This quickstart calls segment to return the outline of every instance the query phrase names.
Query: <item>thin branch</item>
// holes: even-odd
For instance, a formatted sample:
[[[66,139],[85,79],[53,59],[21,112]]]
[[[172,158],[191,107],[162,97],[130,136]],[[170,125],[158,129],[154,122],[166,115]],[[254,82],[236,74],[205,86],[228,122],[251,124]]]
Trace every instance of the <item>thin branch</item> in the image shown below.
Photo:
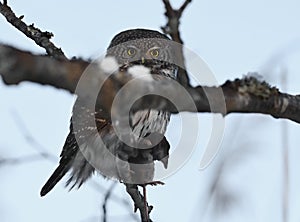
[[[102,221],[105,222],[107,222],[107,203],[117,183],[114,181],[109,188],[108,188],[104,197],[103,206],[102,204],[103,213],[103,217]]]
[[[149,206],[144,197],[144,196],[141,195],[138,189],[138,186],[134,184],[125,184],[127,193],[130,195],[135,205],[134,207],[136,212],[137,209],[139,209],[141,218],[141,222],[152,222],[152,221],[149,217],[149,215],[150,213],[153,208],[153,206]],[[146,202],[146,206],[145,208],[145,204]]]
[[[121,205],[123,205],[123,207],[131,213],[129,215],[133,221],[139,221],[137,216],[133,212],[131,206],[131,204],[127,198],[123,198],[118,195],[115,194],[111,192],[109,195],[110,200]],[[106,193],[105,187],[101,185],[94,180],[92,180],[88,183],[95,191],[100,192],[105,195]]]
[[[85,95],[77,95],[88,100],[93,93],[98,92],[100,83],[106,81],[101,89],[103,93],[98,97],[97,104],[101,104],[107,116],[103,117],[110,118],[112,112],[117,119],[126,118],[130,108],[134,111],[147,108],[151,108],[161,110],[167,110],[174,114],[185,111],[192,112],[207,112],[220,113],[224,115],[231,113],[256,113],[267,114],[277,118],[285,118],[300,123],[300,95],[292,95],[280,92],[277,88],[272,87],[265,82],[260,81],[253,77],[247,77],[230,81],[226,81],[223,85],[214,87],[200,86],[193,87],[189,86],[182,88],[177,82],[166,79],[159,81],[146,81],[142,79],[134,79],[137,84],[127,84],[129,81],[133,80],[132,75],[125,75],[121,73],[115,75],[111,78],[107,79],[107,74],[99,69],[99,65],[90,63],[80,60],[69,61],[65,60],[61,61],[56,60],[43,56],[39,56],[0,44],[0,74],[7,85],[16,84],[25,81],[29,81],[41,84],[45,84],[64,89],[74,93],[78,82],[87,66],[89,65],[89,73],[81,83],[81,87],[85,89]],[[123,91],[118,106],[123,108],[114,107],[116,109],[111,110],[113,101],[118,92],[126,83],[127,85]],[[130,101],[138,95],[147,95],[138,100],[133,107],[129,107],[128,101]],[[176,107],[171,101],[177,101]]]
[[[289,195],[290,191],[289,187],[290,182],[289,169],[289,156],[288,135],[288,126],[287,122],[282,122],[281,131],[282,143],[282,147],[283,169],[283,173],[282,200],[282,222],[288,222],[289,210]],[[288,74],[287,70],[283,68],[281,72],[281,81],[283,90],[287,90],[287,82]]]
[[[208,189],[205,193],[205,200],[203,201],[204,205],[201,213],[201,217],[204,221],[204,217],[207,213],[210,205],[214,206],[212,214],[214,218],[217,214],[221,214],[228,213],[232,209],[234,205],[238,205],[241,199],[237,189],[232,189],[226,185],[226,174],[227,174],[239,166],[239,164],[244,163],[246,158],[254,154],[254,152],[252,144],[248,142],[245,144],[239,142],[232,147],[232,141],[237,141],[235,140],[241,136],[235,132],[239,132],[235,126],[235,131],[229,135],[230,139],[229,143],[227,145],[225,141],[224,146],[229,149],[222,157],[218,162],[216,166],[215,171],[208,187]],[[203,200],[203,197],[200,198]]]
[[[163,1],[165,8],[165,15],[167,18],[167,24],[161,28],[165,34],[169,34],[171,36],[172,40],[183,45],[184,43],[181,37],[179,29],[180,21],[182,15],[187,6],[191,3],[191,0],[186,0],[178,10],[174,9],[170,3],[169,0],[163,0]],[[178,74],[178,82],[179,82],[184,86],[189,86],[190,82],[187,71],[186,72],[184,60],[183,50],[181,49],[178,56],[181,61],[182,65],[183,63],[183,68],[179,67]]]
[[[12,158],[0,158],[0,166],[9,165],[18,165],[22,164],[31,163],[37,161],[41,161],[42,159],[40,155],[39,154],[35,154],[33,155],[29,155],[20,157]]]
[[[0,13],[5,17],[8,22],[35,42],[36,44],[45,49],[48,55],[53,57],[57,59],[67,59],[62,50],[54,45],[50,40],[53,36],[53,33],[46,31],[42,31],[38,28],[35,27],[34,24],[28,25],[24,22],[21,20],[25,17],[23,16],[17,17],[10,7],[7,4],[7,0],[2,3],[0,1]]]
[[[24,121],[16,110],[12,110],[12,115],[16,125],[22,134],[25,139],[34,150],[38,152],[38,154],[35,154],[18,157],[9,158],[5,157],[0,157],[0,167],[11,165],[18,165],[30,163],[37,161],[40,161],[45,159],[51,162],[57,163],[57,157],[47,151],[47,148],[40,144],[36,139],[30,132]],[[130,203],[128,199],[123,197],[123,198],[119,196],[112,193],[112,189],[118,184],[114,182],[108,190],[103,186],[98,183],[92,179],[88,184],[92,189],[99,193],[105,194],[105,201],[107,202],[108,198],[118,204],[123,206],[129,213],[129,215],[133,221],[139,221],[137,216],[132,211]]]
[[[167,18],[167,23],[162,29],[164,32],[165,33],[170,35],[173,40],[181,44],[183,44],[183,41],[180,35],[179,27],[180,23],[180,20],[183,13],[186,8],[191,2],[191,0],[186,0],[181,7],[177,10],[173,8],[169,1],[170,0],[163,0],[163,1],[165,8],[165,15]]]
[[[56,162],[57,161],[57,157],[54,155],[48,152],[46,148],[36,140],[36,139],[30,132],[23,120],[20,116],[16,110],[12,110],[13,119],[19,130],[23,135],[23,136],[26,140],[31,146],[33,148],[37,151],[39,156],[52,162]]]
[[[186,0],[183,4],[179,9],[180,14],[182,14],[182,13],[185,9],[192,1],[193,0]]]

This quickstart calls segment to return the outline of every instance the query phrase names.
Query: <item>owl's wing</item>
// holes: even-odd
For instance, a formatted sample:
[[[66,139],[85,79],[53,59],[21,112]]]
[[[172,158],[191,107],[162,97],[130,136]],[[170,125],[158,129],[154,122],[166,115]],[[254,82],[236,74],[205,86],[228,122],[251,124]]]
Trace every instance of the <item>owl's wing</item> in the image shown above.
[[[52,189],[62,178],[69,170],[71,168],[72,162],[79,149],[77,142],[72,129],[72,124],[71,124],[69,133],[66,140],[61,154],[61,158],[58,166],[50,177],[42,188],[40,192],[40,196],[45,196],[48,192],[52,190]]]
[[[86,109],[82,109],[81,113],[74,112],[70,122],[70,130],[63,147],[60,157],[59,165],[47,181],[40,191],[40,195],[43,196],[53,189],[53,188],[71,168],[73,164],[74,160],[77,155],[79,151],[79,147],[78,142],[83,143],[88,140],[91,134],[95,134],[95,130],[88,125],[84,120],[84,118],[76,118],[80,122],[76,122],[73,119],[74,115],[79,115],[88,116],[92,112]],[[87,178],[87,176],[82,174],[86,173],[87,167],[90,175],[94,169],[89,165],[87,161],[82,160],[81,164],[81,168],[71,176],[67,183],[67,186],[74,178],[75,182],[71,188],[77,183],[79,187],[85,180],[81,178]],[[105,126],[109,125],[109,121],[103,118],[99,117],[101,114],[100,112],[96,112],[98,116],[95,122],[98,130],[102,130]],[[77,124],[76,127],[75,131],[72,124]],[[75,104],[74,108],[76,106],[76,102]]]

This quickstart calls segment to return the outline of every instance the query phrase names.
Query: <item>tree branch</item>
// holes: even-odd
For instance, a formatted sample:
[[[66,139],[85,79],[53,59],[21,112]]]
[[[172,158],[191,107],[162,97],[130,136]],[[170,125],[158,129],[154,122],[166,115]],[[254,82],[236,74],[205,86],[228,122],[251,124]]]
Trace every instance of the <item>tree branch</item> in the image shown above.
[[[0,72],[2,76],[4,82],[9,85],[12,84],[18,84],[23,81],[27,81],[34,82],[41,84],[45,84],[54,86],[54,87],[67,90],[71,92],[75,92],[76,85],[83,72],[89,63],[84,61],[78,60],[71,61],[67,60],[63,60],[59,61],[46,56],[38,55],[34,55],[28,52],[22,51],[9,46],[1,45],[0,43]]]
[[[170,3],[169,0],[163,0],[163,3],[165,7],[165,15],[167,18],[167,24],[161,28],[165,34],[169,34],[171,36],[172,40],[183,45],[184,43],[181,37],[179,29],[180,21],[182,14],[186,8],[191,2],[191,0],[186,0],[178,10],[174,9]],[[183,63],[183,68],[179,67],[178,74],[178,82],[180,83],[184,86],[189,86],[190,82],[187,71],[186,72],[184,60],[183,50],[181,49],[178,56],[181,61],[182,65]]]
[[[153,206],[149,206],[145,199],[145,197],[141,195],[138,189],[137,185],[133,184],[125,184],[127,193],[130,195],[135,205],[135,212],[138,208],[139,209],[141,218],[141,222],[152,222],[152,221],[149,217],[149,215],[151,211],[153,208]],[[145,202],[146,204],[148,206],[145,206]],[[147,207],[148,209],[144,208]]]
[[[13,109],[11,112],[14,121],[20,132],[23,136],[24,138],[30,146],[31,147],[35,150],[42,159],[46,159],[52,162],[56,162],[58,157],[48,152],[46,147],[45,147],[40,143],[36,140],[36,138],[32,135],[30,131],[27,127],[23,119],[22,119],[17,111]]]
[[[102,206],[103,213],[103,217],[102,222],[107,222],[107,203],[117,183],[114,181],[109,188],[108,188],[104,197],[104,200]]]
[[[167,24],[163,27],[161,27],[162,29],[165,33],[170,35],[172,39],[173,40],[181,44],[183,44],[183,41],[180,35],[179,27],[180,23],[180,20],[183,13],[186,8],[191,2],[191,0],[186,0],[178,10],[174,9],[170,3],[169,0],[163,0],[163,3],[165,7],[165,15],[167,18]]]
[[[207,112],[220,113],[224,115],[231,113],[256,113],[269,114],[276,118],[285,118],[300,123],[300,95],[293,95],[282,93],[276,88],[269,85],[265,82],[262,82],[253,77],[247,77],[230,81],[226,81],[223,85],[214,87],[200,86],[193,87],[189,86],[182,89],[179,84],[168,79],[164,79],[160,81],[146,81],[142,79],[135,79],[128,75],[124,75],[121,72],[106,80],[106,84],[102,86],[103,95],[99,101],[109,116],[112,111],[117,118],[126,117],[128,113],[124,107],[128,107],[128,101],[140,94],[147,95],[137,101],[132,108],[133,111],[146,108],[152,108],[162,110],[167,110],[173,113],[185,111],[194,112]],[[0,74],[7,85],[16,84],[25,81],[29,81],[41,84],[51,85],[57,88],[65,89],[74,94],[78,81],[89,64],[89,74],[84,82],[83,88],[90,89],[92,85],[94,88],[98,86],[96,82],[102,82],[107,78],[107,74],[103,73],[99,69],[97,64],[91,64],[83,60],[61,61],[39,55],[35,55],[4,45],[0,45]],[[111,110],[113,101],[117,92],[126,84],[127,87],[123,90],[121,99],[119,105],[123,109],[115,109]],[[185,90],[192,100],[187,100],[183,95]],[[178,101],[177,107],[169,101]],[[127,84],[127,83],[134,79],[136,84]],[[89,98],[88,91],[86,95],[78,95]],[[157,92],[165,97],[158,96]]]
[[[20,156],[22,157],[6,158],[0,157],[0,167],[4,165],[19,165],[29,163],[33,163],[35,161],[39,161],[43,160],[39,154],[32,154],[34,155]]]
[[[17,166],[38,161],[47,160],[55,164],[59,159],[46,150],[48,149],[41,144],[37,140],[31,133],[29,129],[26,125],[24,121],[16,110],[12,110],[12,115],[16,125],[18,129],[26,141],[38,154],[34,154],[17,157],[0,157],[0,167]],[[130,218],[134,221],[139,221],[137,216],[133,212],[130,203],[127,198],[120,197],[112,192],[117,184],[115,181],[108,190],[103,186],[97,182],[93,179],[87,184],[98,193],[104,195],[105,205],[107,204],[108,199],[124,207],[129,213]],[[104,202],[103,204],[103,210],[104,208]],[[106,210],[106,205],[105,208]]]
[[[67,59],[60,47],[58,49],[50,40],[52,36],[53,38],[53,33],[46,31],[42,31],[38,28],[34,27],[34,24],[28,25],[24,22],[21,20],[25,17],[23,16],[17,17],[10,7],[7,4],[7,0],[2,3],[0,1],[0,13],[5,17],[7,21],[28,37],[33,40],[36,44],[45,49],[48,55],[53,57],[57,59]]]

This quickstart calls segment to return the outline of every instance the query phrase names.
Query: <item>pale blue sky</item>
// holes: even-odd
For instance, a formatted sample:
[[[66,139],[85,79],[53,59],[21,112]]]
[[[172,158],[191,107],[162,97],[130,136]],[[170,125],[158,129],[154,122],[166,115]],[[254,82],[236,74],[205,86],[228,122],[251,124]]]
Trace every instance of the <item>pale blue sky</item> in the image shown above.
[[[236,221],[277,222],[281,221],[282,152],[281,145],[281,125],[283,121],[260,115],[231,115],[226,117],[226,128],[221,152],[209,167],[203,171],[198,170],[200,158],[210,134],[211,114],[199,114],[199,141],[192,157],[180,171],[165,180],[166,186],[149,188],[149,202],[155,206],[152,216],[155,221]],[[212,1],[194,0],[183,16],[181,24],[182,35],[187,47],[194,51],[203,58],[214,72],[217,80],[222,83],[227,79],[233,79],[251,71],[259,71],[271,83],[280,86],[279,70],[283,65],[288,71],[288,92],[299,94],[300,47],[300,1],[293,0]],[[59,1],[12,1],[8,2],[18,15],[25,14],[24,22],[33,23],[38,27],[54,33],[53,41],[70,57],[79,56],[86,58],[95,58],[103,53],[113,35],[124,29],[139,27],[156,29],[165,24],[162,1],[87,1],[83,2]],[[26,164],[0,167],[0,220],[6,222],[65,221],[86,222],[89,217],[101,215],[101,207],[103,196],[88,186],[83,186],[79,191],[67,192],[62,182],[45,198],[39,198],[39,190],[57,164],[42,160]],[[18,86],[5,86],[0,80],[0,155],[6,157],[16,157],[36,153],[31,145],[26,142],[15,121],[14,112],[17,112],[37,141],[53,154],[58,156],[67,134],[71,109],[75,97],[65,91],[29,83],[23,83]],[[239,201],[229,213],[216,218],[211,216],[212,204],[205,208],[208,185],[215,173],[216,167],[229,150],[235,147],[246,150],[247,155],[232,157],[232,163],[224,177],[226,188],[239,196]],[[299,192],[300,180],[298,172],[300,152],[298,137],[300,130],[299,125],[288,122],[291,173],[290,222],[299,222],[300,218],[299,208],[300,204]],[[0,15],[0,42],[38,53],[45,52],[10,25]],[[174,147],[180,132],[180,118],[175,116],[166,134]],[[111,201],[108,206],[109,215],[125,215],[128,211]],[[115,193],[123,198],[128,198],[122,186],[118,186]],[[111,184],[98,176],[98,181],[106,187]],[[108,221],[123,221],[121,217],[113,217]],[[173,1],[176,5],[180,5],[181,1]]]

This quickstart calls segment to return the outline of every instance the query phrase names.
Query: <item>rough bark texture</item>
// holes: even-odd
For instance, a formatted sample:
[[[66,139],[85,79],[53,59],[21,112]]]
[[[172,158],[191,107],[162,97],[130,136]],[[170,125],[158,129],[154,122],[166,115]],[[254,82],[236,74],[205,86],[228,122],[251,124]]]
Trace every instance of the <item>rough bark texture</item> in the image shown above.
[[[128,106],[128,101],[133,97],[140,93],[149,95],[138,100],[131,109],[136,110],[150,107],[162,110],[167,110],[173,113],[177,113],[182,111],[199,112],[208,112],[221,113],[224,115],[231,113],[256,113],[269,114],[276,118],[282,118],[289,119],[300,124],[300,95],[290,95],[285,93],[281,93],[278,89],[258,80],[254,77],[245,77],[231,81],[226,81],[223,85],[214,87],[200,86],[193,87],[187,86],[184,88],[191,97],[193,101],[188,100],[183,97],[182,91],[178,90],[178,86],[175,82],[171,82],[167,80],[149,82],[141,79],[136,79],[137,83],[131,87],[127,87],[121,95],[120,105],[123,109],[113,109],[114,115],[121,117],[125,115],[126,109],[123,108]],[[33,54],[19,50],[9,46],[0,45],[0,74],[5,84],[10,85],[26,81],[50,85],[74,93],[78,82],[87,66],[91,65],[90,71],[95,73],[88,76],[83,84],[87,87],[94,85],[97,81],[102,82],[107,76],[98,69],[96,64],[91,64],[88,62],[80,60],[58,60],[48,57]],[[106,93],[101,97],[101,101],[109,115],[114,97],[121,88],[132,79],[130,75],[123,75],[120,73],[108,79],[101,89]],[[150,95],[158,92],[169,99],[160,96]],[[177,107],[169,101],[177,101]],[[86,95],[79,95],[88,97],[88,92]]]
[[[11,24],[17,29],[23,33],[29,38],[33,40],[36,44],[45,49],[48,55],[59,59],[66,59],[66,58],[63,52],[60,48],[57,48],[50,40],[52,36],[53,38],[53,33],[46,31],[42,31],[38,28],[35,27],[34,24],[28,25],[24,22],[21,20],[25,17],[22,15],[18,17],[17,17],[10,7],[8,6],[6,1],[3,3],[0,2],[0,13],[5,17],[7,21]]]

